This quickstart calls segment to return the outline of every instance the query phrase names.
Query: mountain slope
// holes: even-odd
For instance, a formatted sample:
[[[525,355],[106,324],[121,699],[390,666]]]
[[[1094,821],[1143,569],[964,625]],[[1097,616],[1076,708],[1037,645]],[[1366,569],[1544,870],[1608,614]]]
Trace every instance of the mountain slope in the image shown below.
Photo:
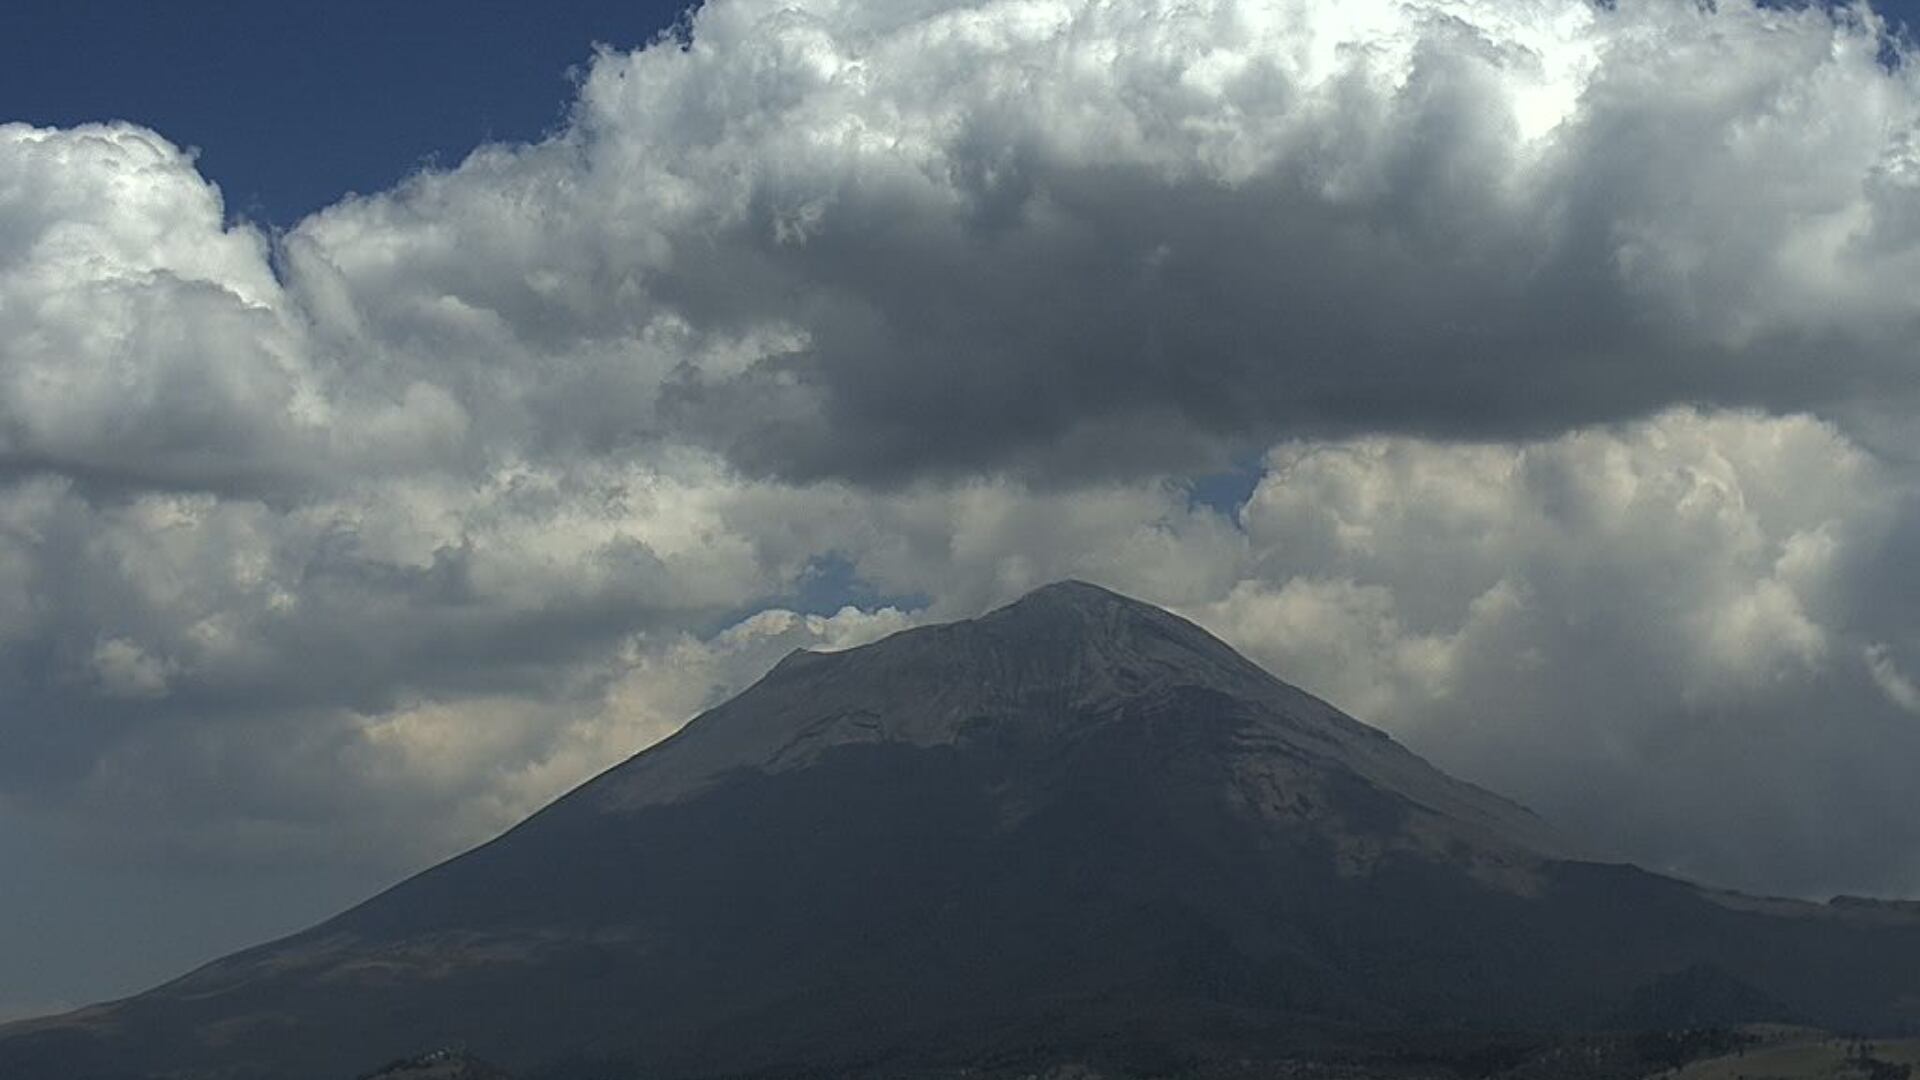
[[[793,653],[756,685],[491,842],[302,934],[230,957],[142,996],[64,1017],[0,1029],[0,1075],[11,1077],[341,1077],[432,1045],[460,1045],[512,1067],[578,1056],[625,1060],[655,1076],[970,1062],[998,1053],[1091,1050],[1162,1064],[1211,1053],[1288,1053],[1342,1030],[1606,1024],[1630,1010],[1709,987],[1716,1001],[1765,1002],[1800,1017],[1859,1026],[1897,1022],[1920,992],[1920,933],[1909,914],[1722,898],[1631,868],[1581,862],[1525,809],[1438,772],[1382,734],[1272,677],[1187,621],[1090,585],[1065,582],[976,620],[909,631],[843,654]]]

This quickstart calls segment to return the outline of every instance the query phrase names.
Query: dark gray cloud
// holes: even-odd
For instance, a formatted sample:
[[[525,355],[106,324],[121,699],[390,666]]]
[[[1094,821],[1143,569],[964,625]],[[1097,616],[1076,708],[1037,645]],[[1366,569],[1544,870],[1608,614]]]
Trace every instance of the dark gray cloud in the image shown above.
[[[1287,437],[1378,431],[1503,438],[1640,415],[1679,402],[1841,414],[1858,397],[1913,399],[1910,336],[1920,307],[1887,282],[1914,261],[1916,95],[1906,68],[1881,63],[1882,29],[1867,15],[1650,4],[1474,5],[957,8],[876,29],[857,4],[779,10],[741,3],[702,13],[690,47],[601,57],[583,87],[574,126],[559,143],[480,159],[387,196],[330,210],[301,229],[373,325],[462,334],[487,321],[569,356],[630,346],[625,375],[567,364],[575,391],[540,422],[602,446],[659,438],[710,447],[750,474],[884,484],[993,469],[1044,481],[1204,467],[1231,449]],[[486,251],[456,257],[443,238],[483,234]]]

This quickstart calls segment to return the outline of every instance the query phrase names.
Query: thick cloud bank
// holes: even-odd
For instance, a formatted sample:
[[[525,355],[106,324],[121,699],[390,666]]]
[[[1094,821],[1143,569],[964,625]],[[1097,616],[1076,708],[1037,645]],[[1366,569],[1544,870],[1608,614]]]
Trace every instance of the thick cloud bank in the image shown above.
[[[1667,2],[1296,2],[1033,2],[954,5],[716,3],[698,14],[688,44],[601,57],[582,86],[571,131],[534,150],[483,152],[458,170],[318,215],[290,244],[297,281],[328,281],[343,324],[462,370],[435,377],[459,396],[520,385],[497,369],[500,348],[568,358],[520,418],[544,436],[604,449],[662,437],[708,446],[751,474],[884,481],[986,468],[1047,477],[1152,472],[1275,435],[1383,430],[1496,437],[1634,415],[1676,401],[1844,413],[1860,398],[1910,406],[1918,388],[1909,346],[1920,302],[1905,285],[1920,264],[1919,92],[1872,16]]]
[[[714,1],[680,38],[592,61],[567,128],[539,145],[482,147],[458,167],[336,205],[280,235],[233,223],[190,154],[140,126],[0,127],[0,848],[33,879],[114,896],[132,872],[173,875],[180,937],[212,949],[244,923],[202,903],[252,874],[257,912],[367,886],[488,835],[754,677],[792,646],[843,647],[924,619],[968,616],[1059,576],[1084,576],[1184,610],[1259,658],[1465,775],[1521,797],[1611,852],[1753,890],[1920,892],[1920,611],[1915,270],[1920,270],[1920,84],[1874,15],[1638,0],[1607,8],[1547,0],[880,3]],[[98,933],[51,888],[0,895],[2,972]],[[132,988],[184,959],[158,955],[91,985],[0,985],[0,1009]],[[1226,512],[1191,497],[1194,476],[1254,460],[1247,502]]]
[[[1253,549],[1248,577],[1192,612],[1279,670],[1391,728],[1442,764],[1521,798],[1610,852],[1719,882],[1820,895],[1838,888],[1910,894],[1920,882],[1920,802],[1905,778],[1920,749],[1920,704],[1909,677],[1920,670],[1920,639],[1914,635],[1916,504],[1909,486],[1828,427],[1813,421],[1678,411],[1620,429],[1592,430],[1531,444],[1459,446],[1387,438],[1276,449],[1243,518]]]

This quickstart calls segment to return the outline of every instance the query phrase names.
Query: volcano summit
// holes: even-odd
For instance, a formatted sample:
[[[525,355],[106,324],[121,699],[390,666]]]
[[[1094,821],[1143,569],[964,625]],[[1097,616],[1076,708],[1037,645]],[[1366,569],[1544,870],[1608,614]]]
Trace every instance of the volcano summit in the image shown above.
[[[454,1044],[515,1070],[592,1060],[644,1077],[931,1072],[1002,1062],[1097,1057],[1122,1069],[1205,1072],[1209,1062],[1287,1057],[1390,1033],[1592,1029],[1786,1019],[1866,1030],[1920,1020],[1920,919],[1896,905],[1821,905],[1720,894],[1624,865],[1592,862],[1524,808],[1439,772],[1386,736],[1268,674],[1186,620],[1090,584],[1048,586],[979,619],[912,630],[843,653],[792,653],[755,685],[492,841],[307,931],[224,959],[132,999],[0,1029],[0,1075],[19,1078],[250,1077],[335,1080],[424,1048]]]

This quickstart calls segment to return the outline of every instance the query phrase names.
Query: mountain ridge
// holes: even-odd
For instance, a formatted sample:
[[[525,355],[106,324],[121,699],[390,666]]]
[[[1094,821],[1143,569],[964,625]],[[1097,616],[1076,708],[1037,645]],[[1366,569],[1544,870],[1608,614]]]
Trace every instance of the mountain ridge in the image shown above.
[[[588,782],[608,806],[632,808],[687,794],[666,772],[713,777],[729,766],[778,767],[782,754],[799,763],[824,747],[869,739],[927,746],[959,741],[964,724],[1037,704],[1051,715],[1081,716],[1125,697],[1161,692],[1173,686],[1199,686],[1268,703],[1305,739],[1316,741],[1347,765],[1391,786],[1418,788],[1420,801],[1436,812],[1466,815],[1526,837],[1515,846],[1558,857],[1574,848],[1525,807],[1473,785],[1442,776],[1382,731],[1349,717],[1330,704],[1271,675],[1201,627],[1170,612],[1084,581],[1069,580],[1041,587],[978,618],[912,628],[868,644],[834,652],[795,651],[731,701],[690,721],[671,739]],[[793,693],[798,683],[807,717],[779,711],[759,741],[709,739],[712,730],[750,710],[769,692]],[[954,692],[907,710],[886,686],[953,688]],[[863,693],[845,694],[848,681]]]
[[[1338,1039],[1420,1030],[1587,1030],[1651,1001],[1679,1016],[1732,1004],[1857,1027],[1920,1021],[1920,922],[1896,907],[1803,909],[1703,890],[1629,866],[1579,861],[1525,808],[1441,773],[1390,738],[1260,669],[1191,621],[1078,581],[1051,586],[973,620],[916,628],[849,651],[790,654],[754,685],[489,842],[299,934],[227,957],[140,996],[0,1031],[0,1076],[70,1080],[329,1080],[436,1045],[461,1045],[513,1069],[582,1054],[626,1062],[635,1075],[678,1077],[963,1066],[1023,1047],[1042,1056],[1124,1044],[1151,1060],[1295,1057]]]

